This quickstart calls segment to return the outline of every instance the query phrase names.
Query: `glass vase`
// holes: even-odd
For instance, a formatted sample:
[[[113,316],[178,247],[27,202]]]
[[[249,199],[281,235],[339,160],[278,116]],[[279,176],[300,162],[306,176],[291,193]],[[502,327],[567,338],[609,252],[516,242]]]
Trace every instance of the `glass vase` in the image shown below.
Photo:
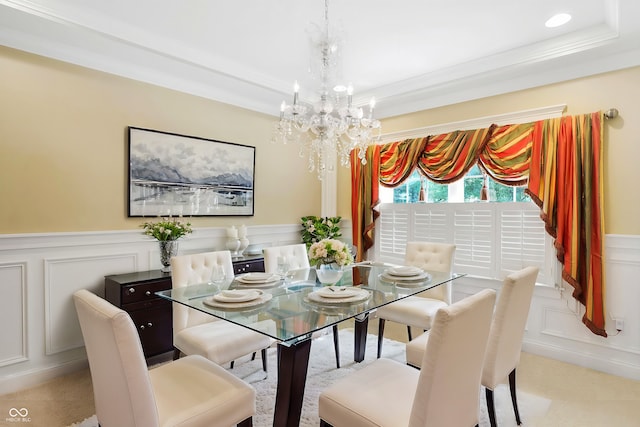
[[[330,264],[322,264],[316,268],[316,276],[318,280],[321,284],[325,286],[334,285],[339,282],[343,275],[343,271],[341,267],[334,263]]]
[[[171,257],[176,256],[178,252],[178,240],[167,240],[165,241],[159,241],[160,255],[160,259],[163,266],[161,269],[162,272],[166,273],[171,271],[171,267],[170,262]]]

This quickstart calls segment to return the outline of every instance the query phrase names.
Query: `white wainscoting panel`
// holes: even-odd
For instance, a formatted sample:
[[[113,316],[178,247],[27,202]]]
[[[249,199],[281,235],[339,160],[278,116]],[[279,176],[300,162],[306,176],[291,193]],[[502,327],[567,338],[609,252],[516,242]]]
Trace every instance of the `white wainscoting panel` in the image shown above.
[[[87,366],[81,333],[71,295],[78,289],[85,288],[104,296],[104,276],[160,268],[158,242],[137,230],[120,231],[0,235],[0,321],[3,326],[0,331],[0,395],[35,385]],[[279,224],[264,226],[248,226],[248,237],[251,243],[273,246],[300,242],[301,224]],[[193,233],[180,240],[178,253],[183,254],[226,249],[226,229],[222,227],[210,228],[196,228]],[[240,218],[235,225],[242,225]]]
[[[49,355],[84,346],[80,328],[71,296],[76,290],[87,289],[104,298],[104,276],[118,272],[136,271],[137,257],[136,253],[114,253],[110,255],[96,256],[81,256],[56,259],[50,258],[45,260],[45,326],[46,348],[45,354]]]
[[[0,331],[0,395],[30,386],[86,366],[86,356],[81,345],[81,336],[71,298],[73,291],[85,287],[102,295],[105,275],[160,268],[158,244],[137,230],[103,232],[0,235],[0,320],[3,326]],[[523,345],[526,351],[634,379],[640,378],[640,236],[608,235],[606,241],[607,315],[624,319],[624,328],[618,335],[612,320],[606,327],[611,336],[603,338],[590,333],[581,322],[581,314],[570,295],[570,289],[539,286],[535,290]],[[248,237],[251,243],[275,246],[300,242],[300,224],[248,226]],[[195,229],[194,233],[180,240],[180,254],[226,249],[226,231],[224,227]],[[467,278],[455,282],[454,295],[457,300],[487,287],[500,289],[501,283]],[[343,239],[349,243],[351,235],[350,221],[343,223]]]
[[[26,262],[13,262],[9,263],[0,263],[0,324],[3,330],[0,348],[0,366],[10,365],[25,361],[28,357],[27,352],[26,320],[27,316],[26,285]]]

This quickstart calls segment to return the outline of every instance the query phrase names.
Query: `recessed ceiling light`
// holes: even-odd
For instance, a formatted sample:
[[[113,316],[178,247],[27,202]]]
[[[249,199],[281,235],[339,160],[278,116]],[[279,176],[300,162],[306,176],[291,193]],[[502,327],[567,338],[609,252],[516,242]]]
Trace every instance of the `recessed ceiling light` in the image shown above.
[[[553,16],[546,21],[545,26],[551,28],[557,27],[565,24],[571,20],[571,15],[566,13],[560,13]]]

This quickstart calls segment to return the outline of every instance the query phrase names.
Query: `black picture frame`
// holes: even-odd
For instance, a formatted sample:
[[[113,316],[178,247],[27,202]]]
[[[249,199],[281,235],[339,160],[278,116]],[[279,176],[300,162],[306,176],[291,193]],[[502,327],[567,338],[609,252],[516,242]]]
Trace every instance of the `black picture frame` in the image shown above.
[[[128,180],[128,217],[137,217],[180,216],[187,217],[210,216],[254,216],[255,147],[210,139],[130,126],[128,130],[129,163]]]

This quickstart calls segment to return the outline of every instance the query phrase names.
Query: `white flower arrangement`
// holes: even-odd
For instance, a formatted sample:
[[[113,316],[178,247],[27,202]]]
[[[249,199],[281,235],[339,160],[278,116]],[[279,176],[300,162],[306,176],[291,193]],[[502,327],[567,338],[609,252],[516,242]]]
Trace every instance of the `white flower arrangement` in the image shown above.
[[[169,217],[168,219],[160,218],[160,221],[155,223],[151,222],[146,222],[141,225],[144,230],[144,234],[153,237],[159,241],[167,241],[176,240],[192,232],[191,224],[189,222],[183,223],[178,220],[179,219]]]
[[[353,261],[353,256],[345,243],[335,239],[323,239],[312,244],[309,249],[308,254],[310,264],[317,267],[323,264],[330,264],[334,263],[341,267],[351,264]]]

